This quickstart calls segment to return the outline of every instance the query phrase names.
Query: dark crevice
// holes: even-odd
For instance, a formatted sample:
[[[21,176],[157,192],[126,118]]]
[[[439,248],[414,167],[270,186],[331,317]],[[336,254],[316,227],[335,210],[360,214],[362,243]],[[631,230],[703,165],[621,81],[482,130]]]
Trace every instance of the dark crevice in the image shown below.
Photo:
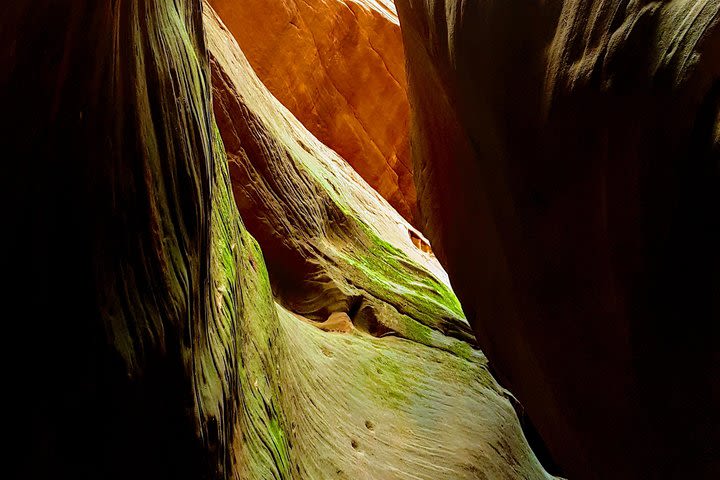
[[[513,395],[506,395],[506,396],[513,408],[518,419],[524,435],[533,452],[547,472],[554,476],[565,477],[565,473],[553,456],[545,442],[522,405]],[[493,363],[488,363],[486,367],[488,371],[499,384],[502,385],[501,378],[493,367]]]

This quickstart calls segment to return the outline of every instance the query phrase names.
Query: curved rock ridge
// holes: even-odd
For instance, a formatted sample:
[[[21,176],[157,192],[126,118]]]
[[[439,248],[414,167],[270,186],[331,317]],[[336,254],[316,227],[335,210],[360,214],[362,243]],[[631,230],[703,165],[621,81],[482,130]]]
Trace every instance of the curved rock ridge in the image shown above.
[[[285,409],[291,478],[304,479],[352,479],[356,478],[446,480],[488,478],[527,479],[549,479],[527,444],[505,392],[492,378],[482,363],[463,359],[453,354],[395,337],[376,338],[355,330],[351,334],[327,333],[298,320],[295,316],[279,307],[281,334],[277,340],[278,364],[285,366],[280,370],[281,402]],[[485,418],[482,423],[475,422],[476,414]]]
[[[331,313],[342,311],[354,316],[366,305],[379,301],[391,305],[396,312],[390,329],[399,335],[426,341],[456,342],[445,335],[461,340],[456,346],[469,351],[474,339],[443,269],[433,255],[422,248],[424,237],[411,226],[339,156],[320,142],[272,96],[256,76],[227,29],[213,21],[206,24],[209,47],[212,59],[215,111],[229,158],[234,191],[241,213],[249,229],[263,246],[276,296],[290,310],[318,321],[325,321]]]
[[[401,35],[393,4],[387,0],[212,0],[211,4],[232,32],[259,77],[272,93],[322,142],[337,152],[355,168],[367,182],[392,204],[406,219],[412,222],[416,201],[408,144],[409,116]]]
[[[527,445],[505,392],[491,377],[481,353],[453,353],[452,338],[445,350],[394,336],[379,338],[354,327],[338,332],[325,332],[276,304],[259,245],[243,225],[233,195],[228,163],[212,111],[209,64],[200,3],[193,0],[116,2],[19,0],[3,7],[0,24],[0,97],[4,104],[2,151],[22,161],[8,163],[0,207],[14,235],[4,235],[4,273],[16,281],[6,292],[25,307],[20,319],[6,322],[5,331],[19,348],[3,347],[4,361],[13,366],[6,378],[19,393],[8,397],[13,409],[4,426],[12,441],[8,470],[13,478],[194,479],[397,479],[548,478]],[[251,88],[246,109],[270,120],[279,118],[267,91]],[[379,200],[364,206],[379,222],[369,230],[387,228],[387,204]],[[361,305],[358,314],[370,332],[383,312]],[[255,130],[258,149],[282,130]],[[210,15],[209,39],[226,34]],[[428,255],[414,249],[406,230],[407,258]],[[248,68],[243,79],[260,86]],[[426,310],[434,315],[447,306],[439,306]],[[476,413],[486,418],[482,423],[471,421]],[[237,116],[237,126],[253,118]]]
[[[718,473],[718,330],[720,287],[720,172],[720,4],[719,0],[506,2],[445,0],[396,0],[407,59],[412,119],[411,136],[420,210],[419,223],[448,272],[480,344],[505,385],[517,395],[555,457],[570,478],[713,478]]]
[[[0,96],[4,104],[2,151],[13,158],[33,159],[8,167],[1,208],[14,236],[5,236],[3,247],[17,253],[2,264],[6,274],[19,282],[6,293],[27,307],[22,320],[6,327],[12,338],[27,340],[2,350],[19,361],[7,379],[24,394],[12,399],[14,412],[5,428],[21,451],[11,451],[10,476],[29,478],[181,479],[232,478],[236,429],[253,405],[245,376],[254,372],[241,331],[263,311],[260,302],[241,301],[241,295],[253,296],[255,276],[250,260],[259,251],[241,224],[230,190],[226,158],[214,124],[207,53],[202,34],[201,3],[194,0],[113,2],[19,1],[3,5],[0,17]],[[264,430],[247,430],[245,442],[266,443]]]
[[[550,479],[526,442],[507,393],[492,379],[484,356],[466,342],[472,340],[443,270],[434,258],[412,242],[423,238],[336,153],[319,142],[276,100],[256,76],[230,33],[209,6],[205,12],[206,37],[211,57],[215,111],[226,146],[236,200],[249,229],[256,234],[265,254],[273,292],[266,286],[264,295],[251,294],[246,300],[264,306],[273,294],[278,302],[277,317],[262,315],[244,326],[245,351],[255,351],[267,372],[260,380],[259,394],[267,408],[251,412],[243,429],[270,430],[272,437],[267,445],[239,444],[235,455],[241,478],[295,478],[472,479],[482,475],[492,478]],[[470,421],[477,414],[486,419],[481,424]]]

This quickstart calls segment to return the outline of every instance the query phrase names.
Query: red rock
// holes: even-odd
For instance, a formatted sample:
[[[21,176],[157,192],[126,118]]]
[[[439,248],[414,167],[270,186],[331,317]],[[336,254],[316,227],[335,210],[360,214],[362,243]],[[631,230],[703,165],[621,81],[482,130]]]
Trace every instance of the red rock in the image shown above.
[[[412,221],[416,201],[408,143],[408,107],[401,35],[393,4],[386,0],[241,0],[212,0],[211,4],[232,32],[259,77],[272,93],[321,141],[337,152],[355,168],[367,182],[392,204],[407,219]]]
[[[257,349],[257,356],[279,376],[278,392],[290,445],[289,471],[301,479],[330,479],[339,477],[384,479],[424,477],[451,480],[476,479],[480,472],[488,478],[543,480],[549,478],[529,448],[507,394],[490,376],[484,355],[470,345],[474,340],[454,295],[447,286],[447,277],[435,258],[418,247],[428,243],[338,155],[315,138],[260,82],[225,26],[207,9],[205,13],[206,42],[210,53],[215,115],[230,165],[230,174],[235,198],[245,225],[261,245],[275,301],[279,304],[279,324],[251,322],[260,339],[244,334],[240,343]],[[265,442],[258,444],[259,454],[242,444],[238,464],[251,468],[266,457]],[[268,426],[249,419],[249,432],[267,432]],[[240,474],[240,478],[266,478],[266,469],[257,476]],[[484,422],[475,422],[473,414],[482,415]],[[264,402],[274,397],[262,395]]]

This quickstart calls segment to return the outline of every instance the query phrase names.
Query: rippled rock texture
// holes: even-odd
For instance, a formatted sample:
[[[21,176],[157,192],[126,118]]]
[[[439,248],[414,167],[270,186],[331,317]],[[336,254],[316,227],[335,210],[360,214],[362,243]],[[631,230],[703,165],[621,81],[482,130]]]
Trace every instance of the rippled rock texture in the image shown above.
[[[420,225],[447,269],[479,341],[505,385],[516,394],[570,478],[712,478],[718,474],[718,321],[720,317],[720,196],[720,4],[717,0],[512,2],[437,0],[396,0],[407,56],[410,99],[413,113],[411,137],[421,215]]]
[[[258,277],[249,263],[260,254],[241,224],[231,196],[224,152],[215,128],[200,3],[195,1],[74,2],[20,1],[2,6],[0,21],[3,46],[0,55],[0,93],[4,107],[1,151],[15,161],[6,171],[2,202],[3,215],[12,234],[3,237],[4,252],[15,252],[2,261],[13,286],[4,292],[26,310],[5,332],[15,342],[4,349],[14,367],[8,379],[15,393],[7,433],[11,444],[10,467],[19,478],[227,478],[234,469],[232,454],[247,401],[240,393],[252,368],[241,363],[246,347],[241,333],[245,320],[275,309],[263,306]],[[222,302],[215,301],[217,291],[223,291]]]
[[[318,140],[273,97],[255,75],[231,34],[208,8],[205,21],[213,80],[213,95],[219,128],[226,146],[234,193],[243,219],[264,250],[280,317],[280,332],[270,339],[280,377],[279,388],[288,447],[286,461],[290,474],[298,478],[478,478],[547,478],[525,441],[507,394],[490,376],[485,356],[469,344],[474,340],[445,275],[436,258],[416,245],[424,239],[392,207],[358,176],[344,160]]]
[[[526,443],[506,391],[490,376],[485,356],[471,345],[472,336],[444,273],[421,237],[334,152],[315,139],[258,81],[231,36],[208,7],[195,0],[144,0],[111,2],[21,0],[4,5],[0,14],[0,99],[3,103],[1,150],[7,159],[0,205],[8,234],[3,236],[3,271],[8,278],[5,359],[11,406],[4,430],[10,442],[8,467],[11,478],[197,479],[464,478],[549,478]]]
[[[401,35],[393,3],[386,0],[213,0],[212,4],[237,40],[260,79],[279,100],[322,142],[334,150],[357,170],[364,179],[384,197],[407,219],[412,222],[416,201],[408,143],[409,115]]]

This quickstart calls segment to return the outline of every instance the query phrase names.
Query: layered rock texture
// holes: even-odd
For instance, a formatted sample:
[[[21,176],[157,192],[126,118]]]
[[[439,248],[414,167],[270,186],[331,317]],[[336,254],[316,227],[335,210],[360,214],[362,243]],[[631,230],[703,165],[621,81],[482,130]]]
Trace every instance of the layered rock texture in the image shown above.
[[[212,61],[215,109],[228,154],[234,190],[241,213],[252,233],[261,243],[265,252],[277,295],[291,310],[321,321],[336,310],[358,311],[363,302],[378,299],[392,303],[400,311],[418,318],[425,325],[468,341],[474,340],[458,302],[448,286],[447,276],[435,258],[415,245],[412,238],[425,239],[357,175],[343,159],[312,136],[267,90],[253,73],[247,61],[226,30],[209,23],[207,29]]]
[[[5,157],[2,194],[5,358],[8,413],[5,425],[11,478],[196,479],[550,479],[523,437],[507,386],[517,395],[562,471],[572,478],[716,478],[719,469],[718,432],[720,281],[720,0],[507,2],[439,0],[398,0],[412,108],[411,135],[421,213],[412,218],[414,195],[407,158],[407,118],[398,25],[391,5],[368,1],[214,1],[230,28],[200,0],[88,1],[17,0],[0,6],[0,150]],[[420,220],[439,257],[408,219]],[[446,266],[462,301],[462,310],[439,260]],[[249,50],[249,63],[233,35]]]
[[[412,221],[416,201],[408,143],[408,106],[401,35],[393,3],[386,0],[213,0],[212,4],[235,37],[259,77],[274,95],[321,141],[335,151],[355,168],[365,180],[393,205],[407,219]]]
[[[397,0],[407,58],[412,112],[412,143],[423,230],[447,268],[481,345],[507,387],[517,394],[559,463],[571,478],[715,478],[720,470],[718,450],[718,322],[720,315],[720,70],[720,4],[717,0],[508,2],[438,0]]]
[[[0,149],[9,157],[0,207],[12,235],[3,235],[3,270],[10,280],[6,303],[23,307],[4,330],[13,344],[3,348],[12,405],[5,433],[11,441],[11,478],[199,479],[298,479],[365,478],[400,479],[549,478],[526,443],[506,391],[489,375],[486,357],[471,345],[472,336],[443,270],[427,249],[425,240],[336,154],[313,137],[260,83],[231,36],[209,7],[195,0],[114,2],[21,0],[1,7],[0,21],[0,95],[4,108]]]
[[[279,331],[268,338],[278,374],[279,401],[282,406],[284,437],[287,441],[284,473],[294,478],[479,478],[548,478],[524,439],[507,393],[490,376],[484,355],[469,344],[473,339],[457,301],[437,260],[412,242],[423,238],[336,153],[321,143],[273,97],[256,76],[228,30],[211,10],[206,8],[205,23],[211,62],[215,111],[228,156],[233,189],[243,219],[264,250],[279,314]],[[245,451],[248,478],[265,478],[263,469],[252,469],[263,449]]]
[[[243,340],[243,327],[262,312],[262,303],[248,300],[261,290],[249,262],[260,254],[241,224],[231,196],[224,153],[214,125],[208,65],[202,33],[201,3],[192,1],[76,2],[20,1],[3,5],[0,15],[0,93],[4,107],[1,151],[17,161],[8,166],[2,201],[3,214],[13,234],[3,237],[5,252],[16,252],[3,260],[3,270],[12,280],[8,299],[23,305],[24,313],[5,332],[18,343],[2,349],[14,367],[7,379],[15,393],[7,430],[11,445],[11,478],[226,478],[234,468],[232,453],[248,401],[240,393],[253,367],[240,362],[249,346]],[[217,290],[224,291],[224,304],[213,301]]]

